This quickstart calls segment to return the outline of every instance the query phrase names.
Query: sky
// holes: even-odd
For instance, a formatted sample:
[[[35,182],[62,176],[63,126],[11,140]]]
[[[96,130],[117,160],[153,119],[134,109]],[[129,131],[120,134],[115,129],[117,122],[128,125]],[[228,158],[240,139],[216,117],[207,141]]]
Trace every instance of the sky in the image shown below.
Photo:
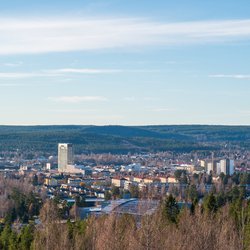
[[[0,2],[0,125],[55,125],[59,124],[128,125],[208,124],[250,125],[250,0],[211,0],[207,1],[193,0],[76,0],[72,1],[66,0],[9,0]]]

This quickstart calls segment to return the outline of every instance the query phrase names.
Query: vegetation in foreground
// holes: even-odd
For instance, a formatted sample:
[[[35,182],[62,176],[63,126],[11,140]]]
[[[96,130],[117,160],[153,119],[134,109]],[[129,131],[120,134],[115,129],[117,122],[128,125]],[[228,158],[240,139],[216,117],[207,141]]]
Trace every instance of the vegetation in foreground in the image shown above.
[[[41,223],[35,226],[32,222],[28,224],[20,229],[14,228],[8,221],[1,230],[0,239],[0,248],[5,250],[14,249],[28,250],[29,249],[41,250],[50,249],[77,249],[94,249],[98,250],[123,249],[190,249],[194,250],[207,249],[230,249],[235,250],[242,249],[250,249],[250,203],[243,198],[242,194],[235,198],[230,202],[223,205],[219,202],[220,197],[211,193],[204,198],[202,206],[198,205],[194,200],[190,209],[186,208],[180,210],[174,197],[170,195],[162,202],[160,207],[154,214],[141,217],[136,217],[126,214],[118,216],[114,214],[95,217],[91,217],[86,220],[62,221],[60,209],[55,201],[51,200],[47,200],[44,204],[40,212],[40,216]],[[74,210],[70,213],[74,218]]]
[[[0,223],[0,249],[9,250],[19,249],[24,250],[70,249],[74,250],[103,249],[169,249],[173,250],[192,249],[245,250],[250,249],[250,201],[248,200],[247,185],[250,181],[250,174],[236,174],[230,177],[220,175],[221,181],[211,188],[209,192],[199,188],[199,182],[203,180],[202,176],[193,176],[185,191],[173,189],[170,195],[163,198],[157,211],[143,216],[119,215],[114,214],[90,217],[85,220],[79,220],[77,207],[82,205],[79,200],[71,209],[57,198],[51,199],[45,199],[45,195],[41,192],[35,179],[18,179],[0,178],[0,214],[3,219]],[[192,207],[179,207],[176,201],[184,195],[185,199]],[[154,199],[155,195],[149,191],[147,197],[140,194],[138,190],[134,190],[134,194],[140,197]],[[185,175],[177,171],[175,176],[179,178],[181,183],[186,180]],[[116,188],[110,194],[113,199],[120,194]],[[210,176],[206,176],[207,180],[210,181]],[[39,218],[40,224],[35,220]]]

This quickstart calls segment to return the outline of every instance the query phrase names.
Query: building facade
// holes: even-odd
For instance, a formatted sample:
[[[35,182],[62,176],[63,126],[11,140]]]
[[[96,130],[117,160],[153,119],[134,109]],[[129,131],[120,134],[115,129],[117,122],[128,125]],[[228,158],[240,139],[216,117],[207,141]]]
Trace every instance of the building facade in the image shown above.
[[[233,175],[235,170],[234,169],[234,160],[226,159],[222,159],[220,162],[221,169],[221,173],[223,173],[227,175]]]
[[[67,170],[67,166],[73,164],[73,148],[72,144],[68,143],[61,143],[59,144],[58,145],[58,171],[61,172],[66,172]]]

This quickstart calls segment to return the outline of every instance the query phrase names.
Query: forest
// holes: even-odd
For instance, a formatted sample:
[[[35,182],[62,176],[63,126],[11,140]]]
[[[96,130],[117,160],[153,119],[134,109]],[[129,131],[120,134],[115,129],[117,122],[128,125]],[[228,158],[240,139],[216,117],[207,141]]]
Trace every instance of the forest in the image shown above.
[[[220,175],[221,181],[209,191],[195,188],[194,183],[210,182],[209,176],[193,176],[185,192],[185,200],[189,202],[191,206],[178,206],[181,194],[174,190],[161,198],[159,207],[154,212],[138,216],[127,214],[119,214],[113,213],[93,216],[80,220],[77,212],[78,206],[84,205],[76,202],[73,206],[69,207],[65,203],[61,203],[58,197],[51,199],[46,199],[43,193],[37,193],[37,185],[33,179],[27,180],[1,179],[1,205],[0,209],[2,220],[0,228],[0,249],[9,250],[19,249],[24,250],[70,249],[83,250],[94,249],[98,250],[127,249],[152,249],[187,250],[214,249],[222,250],[226,249],[239,250],[245,250],[250,249],[250,209],[249,192],[245,185],[250,183],[250,174],[237,174],[231,177]],[[144,199],[155,199],[154,194],[149,192],[147,196],[143,193]],[[114,199],[116,195],[111,193],[110,198]]]
[[[159,208],[154,214],[145,216],[138,218],[128,214],[118,215],[113,214],[96,217],[92,216],[85,220],[73,220],[62,221],[56,203],[50,200],[45,203],[40,212],[40,216],[41,224],[35,226],[31,224],[26,225],[20,230],[12,229],[10,224],[6,223],[0,235],[0,249],[20,249],[24,250],[31,249],[39,250],[52,249],[87,249],[107,250],[114,249],[177,249],[188,249],[192,250],[209,249],[216,249],[220,250],[229,249],[235,250],[242,249],[250,249],[250,204],[239,197],[235,200],[227,204],[220,207],[217,202],[216,196],[210,194],[205,199],[204,203],[201,207],[198,205],[192,207],[192,209],[179,209],[174,197],[171,195],[164,200]]]
[[[203,151],[220,149],[226,146],[231,147],[236,147],[246,149],[250,148],[250,126],[212,126],[198,125],[154,126],[143,126],[139,127],[129,126],[85,126],[69,125],[67,126],[0,126],[0,151],[26,151],[40,152],[44,154],[55,154],[57,150],[57,143],[62,142],[67,142],[75,144],[75,153],[114,153],[118,154],[131,152],[132,153],[168,151],[181,152],[190,152],[195,150],[199,150]]]

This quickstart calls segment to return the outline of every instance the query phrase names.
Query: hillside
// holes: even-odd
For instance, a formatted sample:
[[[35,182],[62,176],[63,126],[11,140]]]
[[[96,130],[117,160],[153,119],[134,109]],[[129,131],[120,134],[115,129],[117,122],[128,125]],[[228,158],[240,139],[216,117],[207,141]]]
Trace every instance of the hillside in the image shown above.
[[[56,153],[57,147],[57,143],[62,142],[70,142],[75,145],[76,153],[85,152],[107,152],[118,153],[160,151],[167,150],[185,152],[189,152],[193,150],[209,150],[218,148],[228,144],[232,146],[240,146],[250,149],[250,126],[218,126],[196,125],[180,125],[158,126],[94,126],[66,125],[64,126],[0,126],[0,151],[11,150],[29,150],[40,151],[46,153]]]

